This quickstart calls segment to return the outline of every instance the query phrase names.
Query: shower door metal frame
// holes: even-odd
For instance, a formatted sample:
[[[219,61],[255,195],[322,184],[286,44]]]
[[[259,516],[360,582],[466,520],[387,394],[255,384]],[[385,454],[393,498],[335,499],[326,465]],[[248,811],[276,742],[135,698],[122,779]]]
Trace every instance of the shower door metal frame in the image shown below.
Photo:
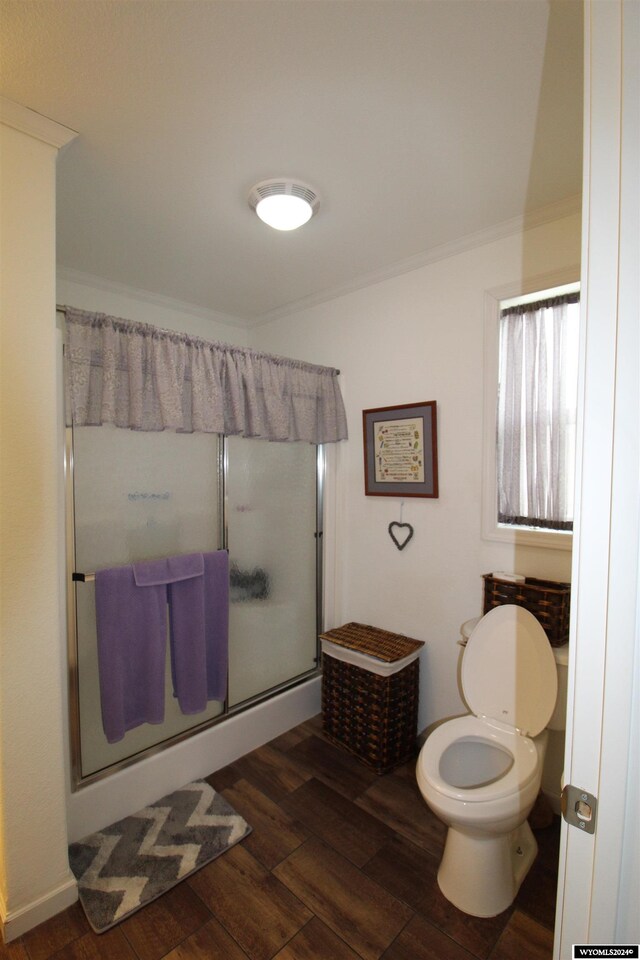
[[[317,445],[316,466],[316,529],[314,533],[316,544],[315,554],[316,568],[316,644],[315,667],[289,680],[272,687],[230,708],[226,699],[221,714],[191,727],[87,775],[82,774],[82,742],[80,724],[79,668],[77,628],[77,599],[78,579],[73,579],[76,568],[75,533],[74,458],[73,427],[65,427],[64,476],[65,494],[67,651],[68,655],[68,708],[70,739],[70,760],[71,788],[73,792],[105,778],[142,760],[153,756],[259,703],[267,700],[320,674],[319,639],[323,621],[323,524],[324,490],[326,459],[323,445]],[[218,434],[217,472],[219,508],[219,540],[222,549],[228,549],[228,529],[226,496],[228,476],[228,452],[227,437]]]

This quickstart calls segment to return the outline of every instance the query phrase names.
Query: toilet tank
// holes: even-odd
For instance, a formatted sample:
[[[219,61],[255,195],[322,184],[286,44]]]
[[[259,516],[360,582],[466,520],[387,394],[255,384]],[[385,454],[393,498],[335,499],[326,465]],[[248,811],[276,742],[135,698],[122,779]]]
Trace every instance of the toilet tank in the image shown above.
[[[556,662],[558,677],[558,691],[555,709],[549,722],[548,729],[555,730],[564,730],[566,726],[567,692],[568,672],[568,651],[569,647],[568,643],[561,646],[552,648]]]
[[[468,620],[463,623],[460,628],[461,639],[457,642],[464,646],[468,640],[471,633],[482,618],[483,617],[479,616]]]

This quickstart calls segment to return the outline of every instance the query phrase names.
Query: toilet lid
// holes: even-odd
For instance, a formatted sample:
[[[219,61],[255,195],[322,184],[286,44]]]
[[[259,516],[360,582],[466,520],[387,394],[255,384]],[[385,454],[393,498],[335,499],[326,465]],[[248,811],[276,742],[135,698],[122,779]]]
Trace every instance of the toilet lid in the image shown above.
[[[497,720],[517,729],[526,736],[535,737],[546,727],[554,710],[557,694],[557,672],[555,658],[547,637],[538,620],[527,609],[514,605],[499,605],[484,616],[470,635],[462,661],[461,680],[466,701],[476,716]]]

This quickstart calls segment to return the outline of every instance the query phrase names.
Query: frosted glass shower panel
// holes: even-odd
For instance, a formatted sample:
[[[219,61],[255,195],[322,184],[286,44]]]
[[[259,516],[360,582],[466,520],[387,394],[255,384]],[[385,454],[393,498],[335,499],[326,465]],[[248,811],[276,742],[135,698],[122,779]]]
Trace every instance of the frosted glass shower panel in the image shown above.
[[[147,433],[104,426],[73,429],[74,461],[75,569],[85,573],[142,560],[195,552],[218,550],[220,537],[218,436],[166,432]],[[78,697],[82,777],[91,774],[183,732],[220,714],[224,705],[212,700],[205,711],[194,715],[182,715],[172,691],[168,644],[165,671],[165,718],[163,724],[144,724],[127,732],[123,740],[109,745],[102,728],[97,653],[94,583],[77,583],[76,594]]]
[[[276,443],[232,437],[227,440],[227,519],[231,572],[229,705],[233,706],[315,669],[317,665],[316,561],[317,447],[302,443]]]

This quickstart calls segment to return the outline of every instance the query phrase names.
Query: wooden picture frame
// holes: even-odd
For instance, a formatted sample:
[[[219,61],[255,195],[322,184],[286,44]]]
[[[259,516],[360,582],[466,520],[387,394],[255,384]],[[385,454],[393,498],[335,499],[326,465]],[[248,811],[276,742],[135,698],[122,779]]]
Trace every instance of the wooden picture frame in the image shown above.
[[[437,401],[418,403],[369,409],[363,411],[364,463],[365,477],[365,496],[380,496],[438,498],[437,437]]]

